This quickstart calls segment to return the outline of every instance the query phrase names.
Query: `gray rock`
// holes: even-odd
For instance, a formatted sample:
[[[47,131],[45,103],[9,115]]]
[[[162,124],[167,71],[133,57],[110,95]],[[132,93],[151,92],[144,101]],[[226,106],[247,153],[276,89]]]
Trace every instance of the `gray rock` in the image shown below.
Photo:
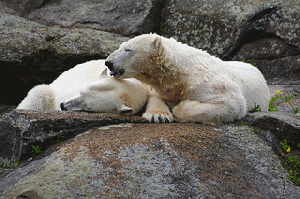
[[[47,27],[24,19],[16,16],[3,14],[0,17],[0,63],[1,85],[10,85],[8,86],[1,86],[0,92],[5,94],[0,96],[0,102],[6,104],[17,105],[26,95],[29,90],[35,85],[45,83],[50,83],[59,76],[60,73],[73,67],[77,64],[94,59],[104,58],[118,48],[120,44],[128,39],[114,34],[88,29],[68,29]]]
[[[261,112],[253,114],[248,114],[246,118],[244,118],[244,121],[250,121],[250,124],[259,128],[271,131],[273,135],[275,135],[277,139],[282,140],[286,139],[290,141],[291,145],[296,146],[300,141],[299,132],[300,134],[300,114],[295,115],[281,112],[270,112],[266,113]]]
[[[300,5],[298,0],[287,1],[273,0],[269,1],[263,0],[249,0],[245,1],[238,0],[212,1],[190,0],[184,1],[172,0],[168,2],[164,11],[165,21],[163,26],[164,34],[169,37],[173,37],[192,46],[206,50],[210,53],[226,60],[240,60],[245,59],[246,62],[254,63],[272,83],[279,78],[285,78],[279,83],[284,83],[289,79],[295,80],[294,84],[299,83],[298,79],[300,74],[299,66],[300,44],[300,33],[299,29],[300,19]]]
[[[140,34],[148,32],[154,32],[159,28],[161,11],[166,0],[118,0],[112,0],[108,1],[100,0],[88,0],[84,1],[78,0],[69,0],[55,1],[57,0],[43,1],[39,0],[31,1],[26,0],[20,5],[16,4],[18,0],[13,0],[12,3],[5,1],[8,7],[16,10],[17,14],[23,17],[47,26],[57,26],[67,28],[89,28],[112,32],[127,36]]]
[[[13,198],[17,197],[30,198],[225,198],[300,198],[300,189],[292,184],[286,177],[287,173],[282,166],[278,158],[272,151],[270,147],[254,133],[252,128],[246,126],[242,127],[231,125],[210,127],[198,124],[183,124],[173,123],[171,124],[130,124],[96,128],[79,135],[72,141],[62,146],[55,152],[50,155],[39,160],[33,161],[27,165],[16,169],[10,173],[1,176],[0,183],[0,198]]]
[[[144,122],[146,121],[139,117],[123,117],[113,114],[104,114],[71,112],[51,111],[45,112],[37,111],[19,110],[6,113],[0,118],[0,124],[1,128],[0,135],[0,167],[6,166],[14,163],[19,159],[23,160],[31,156],[32,156],[32,146],[40,146],[42,150],[44,150],[55,144],[59,134],[61,135],[66,139],[70,138],[86,130],[96,126],[100,126],[112,124],[118,124],[124,122]]]

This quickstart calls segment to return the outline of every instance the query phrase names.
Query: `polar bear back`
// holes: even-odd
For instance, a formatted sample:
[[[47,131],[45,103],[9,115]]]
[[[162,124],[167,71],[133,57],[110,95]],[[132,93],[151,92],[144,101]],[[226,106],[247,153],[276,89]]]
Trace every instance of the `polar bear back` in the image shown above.
[[[69,70],[64,72],[54,81],[50,85],[57,97],[55,100],[56,100],[56,106],[57,104],[56,110],[60,110],[59,104],[64,101],[73,97],[74,97],[74,93],[78,93],[84,88],[94,81],[98,80],[102,73],[106,68],[105,63],[104,65],[105,60],[95,60],[84,63],[76,65],[75,67]]]
[[[171,60],[175,60],[175,65],[177,68],[172,70],[176,70],[183,74],[187,74],[188,82],[192,82],[195,84],[199,84],[199,79],[203,78],[211,78],[217,76],[218,74],[227,76],[240,87],[247,104],[247,110],[250,111],[254,109],[256,105],[260,106],[262,111],[267,111],[268,109],[270,96],[268,87],[264,77],[260,71],[255,67],[250,64],[238,61],[224,61],[218,58],[219,57],[212,56],[205,51],[180,43],[173,39],[163,38],[162,39],[164,47],[164,52],[167,57]]]

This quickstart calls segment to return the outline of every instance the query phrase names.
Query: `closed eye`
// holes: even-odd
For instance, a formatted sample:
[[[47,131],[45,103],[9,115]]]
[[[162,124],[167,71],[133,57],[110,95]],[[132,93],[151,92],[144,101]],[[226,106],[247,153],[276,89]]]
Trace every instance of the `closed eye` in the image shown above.
[[[133,51],[130,49],[126,49],[124,50],[128,52],[129,51]]]

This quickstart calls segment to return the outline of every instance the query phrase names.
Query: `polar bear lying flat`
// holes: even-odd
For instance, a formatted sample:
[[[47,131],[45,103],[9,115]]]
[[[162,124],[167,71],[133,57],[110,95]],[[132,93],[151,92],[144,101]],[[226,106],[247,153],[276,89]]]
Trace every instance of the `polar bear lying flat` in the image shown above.
[[[94,91],[89,93],[89,96],[85,96],[90,100],[85,102],[82,108],[83,104],[65,103],[62,106],[66,110],[90,111],[92,112],[129,113],[137,113],[146,104],[149,96],[149,86],[143,85],[139,81],[134,79],[121,81],[113,77],[107,76],[107,68],[104,63],[104,60],[95,60],[80,64],[69,70],[64,72],[52,83],[48,85],[38,85],[32,88],[25,99],[18,105],[17,109],[46,110],[61,110],[61,104],[74,97],[79,96],[81,91],[85,94],[87,93],[86,89]],[[99,100],[94,97],[96,96],[102,96]],[[137,104],[132,105],[132,101],[137,102]],[[132,87],[136,88],[129,92],[129,90]],[[140,92],[138,95],[133,92]],[[121,85],[123,81],[125,85]],[[121,89],[127,90],[123,92]],[[80,105],[80,107],[76,107],[76,105]],[[131,87],[126,89],[126,87]]]
[[[118,79],[114,77],[103,75],[100,79],[94,82],[89,85],[84,89],[76,96],[72,99],[61,103],[61,109],[64,110],[80,111],[93,112],[109,113],[130,114],[134,114],[139,112],[146,104],[149,97],[150,91],[150,87],[133,78],[125,79]]]
[[[150,96],[144,117],[149,120],[156,115],[164,115],[169,111],[168,107],[172,109],[172,112],[176,119],[182,122],[197,122],[207,124],[217,124],[223,122],[231,122],[244,116],[246,112],[252,110],[256,105],[260,106],[262,111],[267,111],[269,102],[269,89],[263,76],[258,69],[247,63],[230,61],[224,61],[203,51],[178,42],[173,39],[168,39],[155,34],[145,34],[134,38],[122,44],[119,49],[114,52],[107,58],[105,63],[111,71],[111,74],[119,78],[135,78],[149,85],[155,89],[158,94],[156,99]]]

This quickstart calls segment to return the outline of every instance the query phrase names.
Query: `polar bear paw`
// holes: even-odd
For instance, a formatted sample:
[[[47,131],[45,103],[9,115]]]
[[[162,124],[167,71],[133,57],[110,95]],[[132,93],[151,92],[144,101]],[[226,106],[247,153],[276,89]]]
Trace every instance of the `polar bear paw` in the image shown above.
[[[150,122],[159,123],[169,123],[173,122],[174,118],[173,119],[173,114],[169,111],[156,111],[154,112],[149,111],[145,112],[142,116],[142,117]]]

